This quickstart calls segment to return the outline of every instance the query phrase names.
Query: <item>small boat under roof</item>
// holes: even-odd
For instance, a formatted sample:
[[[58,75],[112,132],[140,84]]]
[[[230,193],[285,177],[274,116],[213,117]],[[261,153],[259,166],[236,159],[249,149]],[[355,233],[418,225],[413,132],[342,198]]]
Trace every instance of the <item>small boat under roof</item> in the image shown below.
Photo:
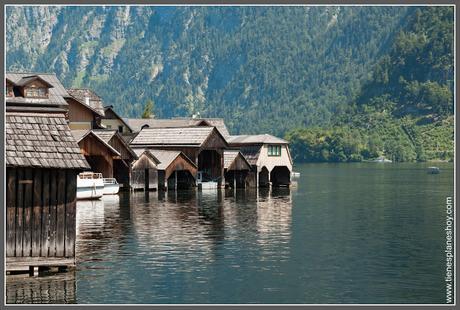
[[[77,196],[76,194],[77,199],[98,199],[103,196],[104,188],[103,178],[101,173],[85,172],[77,175]]]
[[[104,189],[103,192],[104,195],[114,195],[118,193],[119,191],[120,185],[115,178],[103,178]]]

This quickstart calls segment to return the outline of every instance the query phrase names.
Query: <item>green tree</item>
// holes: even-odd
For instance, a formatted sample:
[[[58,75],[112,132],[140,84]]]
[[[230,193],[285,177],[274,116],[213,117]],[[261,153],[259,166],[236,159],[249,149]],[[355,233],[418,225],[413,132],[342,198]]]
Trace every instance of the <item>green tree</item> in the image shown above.
[[[142,118],[154,118],[154,103],[152,99],[148,100],[145,106],[144,110],[142,114]]]

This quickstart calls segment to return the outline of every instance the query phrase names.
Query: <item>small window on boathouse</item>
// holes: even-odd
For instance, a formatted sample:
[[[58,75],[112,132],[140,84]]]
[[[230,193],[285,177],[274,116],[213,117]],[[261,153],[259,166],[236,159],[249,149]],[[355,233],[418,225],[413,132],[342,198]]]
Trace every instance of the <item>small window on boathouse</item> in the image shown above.
[[[281,156],[281,145],[269,145],[268,148],[268,156]]]

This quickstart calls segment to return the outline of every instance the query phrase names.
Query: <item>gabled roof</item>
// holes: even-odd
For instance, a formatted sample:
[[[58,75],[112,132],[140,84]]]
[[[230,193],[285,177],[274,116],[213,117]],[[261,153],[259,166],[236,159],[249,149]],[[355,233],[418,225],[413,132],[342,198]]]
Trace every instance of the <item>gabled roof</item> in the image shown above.
[[[144,154],[151,158],[156,164],[156,165],[160,164],[160,160],[155,157],[150,150],[146,149],[135,149],[134,152],[139,159],[143,154]]]
[[[23,83],[25,82],[20,82],[23,78],[27,79],[32,76],[36,76],[52,86],[49,90],[48,94],[48,98],[42,98],[12,97],[6,97],[6,103],[10,105],[13,104],[25,104],[33,106],[34,105],[66,106],[68,105],[64,98],[70,97],[62,84],[58,79],[55,74],[49,73],[42,73],[20,72],[22,73],[14,72],[8,72],[4,75],[6,79],[11,81],[13,84],[18,85],[18,83]]]
[[[136,153],[140,156],[143,153],[147,152],[151,154],[152,156],[158,160],[157,169],[162,170],[164,170],[168,168],[175,159],[179,156],[181,156],[191,164],[192,166],[197,167],[195,163],[187,157],[184,153],[180,151],[170,150],[166,150],[146,149],[134,149]]]
[[[138,132],[142,130],[142,127],[146,126],[149,128],[171,128],[195,126],[198,122],[196,120],[172,119],[158,119],[150,118],[146,119],[142,118],[124,118],[124,120],[134,131]]]
[[[108,113],[106,112],[109,111],[114,114],[116,118],[120,120],[132,133],[133,131],[133,130],[127,122],[121,117],[117,114],[113,108],[113,106],[105,106],[104,109],[104,113]],[[107,116],[106,118],[108,119]]]
[[[88,106],[92,108],[94,110],[98,111],[99,114],[103,116],[104,114],[104,108],[102,98],[99,96],[92,90],[88,88],[71,88],[67,89],[67,91],[70,95],[71,96],[81,103],[87,105],[86,102],[86,98],[89,98]]]
[[[178,128],[145,128],[131,141],[131,145],[167,146],[186,146],[199,147],[203,145],[213,132],[216,132],[226,144],[226,140],[215,127],[180,127]]]
[[[118,132],[117,130],[94,129],[93,129],[92,131],[108,144],[111,139],[115,136],[118,138],[128,151],[134,158],[135,158],[139,157],[137,155],[129,145]]]
[[[216,127],[225,139],[230,136],[227,128],[222,118],[184,118],[162,119],[149,118],[145,119],[141,118],[124,118],[125,122],[131,127],[133,131],[138,132],[145,126],[152,128],[166,128],[189,127],[195,127],[204,124],[211,127]]]
[[[106,147],[109,151],[118,156],[122,155],[119,152],[106,142],[100,137],[92,130],[71,130],[72,134],[75,138],[78,144],[88,136],[92,136],[94,137]]]
[[[231,136],[227,139],[230,145],[231,144],[288,144],[289,142],[283,139],[267,134],[263,134],[259,135],[239,135]]]
[[[33,81],[38,80],[50,88],[51,88],[55,87],[50,83],[44,79],[37,75],[30,75],[32,76],[23,77],[22,79],[15,83],[17,87],[18,86],[25,86],[29,84]]]
[[[238,150],[225,150],[224,153],[224,168],[227,169],[231,168],[233,164],[237,158],[241,158],[249,170],[251,167],[251,166],[242,153]]]
[[[64,114],[60,113],[54,114],[27,113],[19,112],[7,112],[5,125],[6,141],[6,165],[16,167],[62,168],[63,169],[76,169],[81,170],[90,168],[84,157],[81,153],[77,143],[70,130],[66,122]]]
[[[244,146],[240,147],[240,151],[248,162],[248,163],[252,165],[256,165],[259,157],[260,155],[261,147],[263,146],[259,145],[246,145],[248,146]]]
[[[90,110],[92,112],[102,117],[104,116],[104,114],[94,108],[90,105],[88,105],[85,103],[81,101],[77,98],[72,96],[68,97],[72,99],[76,102],[85,108]]]

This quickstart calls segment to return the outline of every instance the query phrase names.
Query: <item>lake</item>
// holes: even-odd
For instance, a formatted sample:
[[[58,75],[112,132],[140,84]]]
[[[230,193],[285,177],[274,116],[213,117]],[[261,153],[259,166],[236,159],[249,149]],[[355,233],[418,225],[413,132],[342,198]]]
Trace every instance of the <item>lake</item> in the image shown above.
[[[446,197],[453,196],[453,163],[435,163],[442,169],[438,175],[427,174],[428,163],[379,164],[373,163],[347,164],[304,164],[294,168],[302,174],[296,185],[289,189],[268,189],[209,192],[192,191],[160,193],[125,193],[99,201],[79,201],[77,205],[77,267],[74,271],[37,277],[7,276],[7,303],[51,302],[56,303],[165,303],[308,303],[446,303],[445,254]]]

